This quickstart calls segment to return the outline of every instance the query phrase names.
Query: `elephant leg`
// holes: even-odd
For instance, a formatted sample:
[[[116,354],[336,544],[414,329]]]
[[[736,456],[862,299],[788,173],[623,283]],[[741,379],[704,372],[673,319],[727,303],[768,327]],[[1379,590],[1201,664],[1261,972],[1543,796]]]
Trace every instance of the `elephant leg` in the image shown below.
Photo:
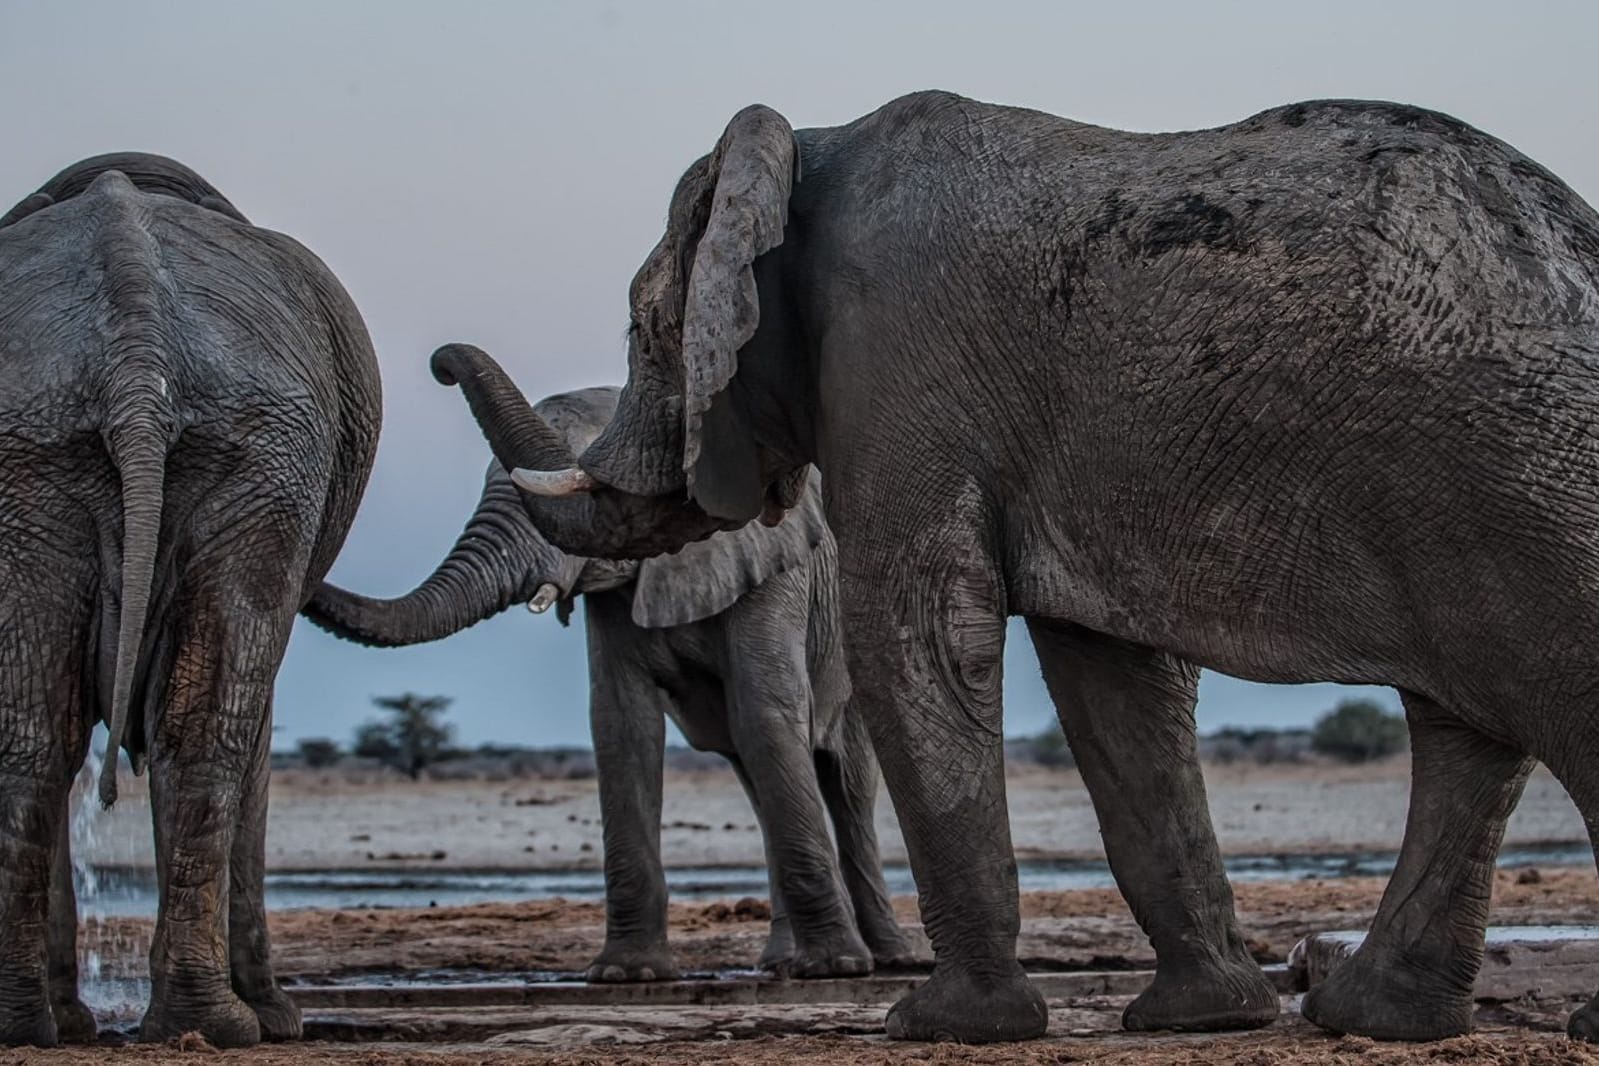
[[[0,745],[0,855],[0,1045],[54,1046],[60,1038],[53,1012],[48,962],[52,852],[66,789],[57,776],[48,750],[34,750],[49,743],[35,731],[13,731]]]
[[[591,726],[601,804],[607,940],[586,971],[590,982],[675,980],[679,974],[667,940],[667,891],[660,846],[665,721],[669,698],[623,648],[612,647],[608,633],[629,633],[631,621],[598,596],[586,600],[591,682]]]
[[[786,911],[775,873],[777,863],[772,846],[773,837],[761,808],[759,798],[748,772],[736,756],[730,756],[729,760],[748,798],[760,829],[769,883],[769,902],[771,915],[767,941],[757,962],[758,969],[780,974],[791,973],[796,948],[792,924]]]
[[[1538,744],[1535,750],[1570,796],[1583,818],[1595,855],[1599,860],[1599,737],[1587,722],[1574,722],[1575,728],[1561,729],[1554,743]],[[1568,1037],[1590,1043],[1599,1043],[1599,993],[1572,1013],[1567,1024]]]
[[[1508,817],[1520,796],[1534,760],[1470,728],[1428,699],[1403,693],[1412,747],[1412,786],[1407,823],[1399,858],[1364,943],[1303,999],[1302,1015],[1326,1029],[1379,1039],[1432,1040],[1466,1033],[1472,1028],[1474,982],[1482,960],[1495,861]]]
[[[69,803],[64,802],[52,860],[49,905],[48,952],[48,975],[51,1007],[61,1042],[76,1044],[93,1043],[97,1035],[97,1027],[92,1013],[79,997],[79,975],[77,953],[78,914],[71,867]],[[86,793],[81,802],[93,802],[93,798]]]
[[[785,624],[780,609],[788,583],[802,577],[793,571],[773,579],[730,609],[726,616],[728,656],[725,679],[731,737],[756,802],[768,856],[773,898],[779,897],[792,931],[794,950],[788,972],[797,977],[847,976],[870,972],[872,959],[846,902],[815,771],[810,734],[811,701],[804,645],[791,636],[802,628]]]
[[[266,777],[271,690],[293,614],[257,608],[263,593],[184,589],[179,593],[186,605],[163,705],[156,719],[149,766],[160,900],[150,955],[151,1001],[140,1028],[140,1040],[159,1042],[196,1030],[219,1048],[258,1043],[262,1029],[255,1012],[234,989],[228,928],[236,839],[250,803],[249,790]],[[239,869],[251,892],[259,894],[261,869]]]
[[[887,1033],[895,1038],[979,1043],[1034,1038],[1047,1030],[1047,1007],[1016,958],[1019,923],[1016,871],[1007,813],[1003,757],[1001,678],[1006,609],[1000,573],[974,532],[984,524],[976,521],[970,528],[923,530],[891,540],[889,530],[873,529],[871,542],[895,545],[895,555],[883,555],[840,531],[839,546],[854,707],[865,711],[876,754],[899,816],[919,894],[921,913],[935,956],[932,977],[893,1006],[887,1018]]]
[[[841,752],[817,751],[815,761],[818,779],[832,821],[838,846],[842,877],[853,906],[857,926],[871,951],[876,968],[904,968],[915,964],[915,953],[896,919],[884,877],[875,826],[875,807],[878,773],[865,722],[851,707],[845,709]]]
[[[243,786],[239,822],[235,831],[229,867],[228,926],[229,961],[232,989],[256,1015],[262,1040],[280,1042],[300,1039],[302,1032],[301,1011],[276,982],[272,967],[264,897],[265,843],[267,827],[271,712],[269,700],[259,742],[266,750],[258,751]]]
[[[0,734],[0,1045],[54,1046],[63,1036],[54,1012],[57,967],[51,953],[60,938],[51,898],[58,886],[55,869],[62,839],[73,771],[82,762],[88,739],[88,727],[75,679],[82,676],[81,667],[61,652],[83,646],[82,633],[40,632],[29,623],[50,617],[54,609],[38,603],[7,602],[4,591],[19,586],[0,586],[0,617],[9,616],[13,622],[0,630],[0,705],[9,715],[7,727]]]
[[[1197,753],[1194,715],[1198,670],[1170,656],[1064,623],[1030,617],[1028,625],[1050,694],[1094,805],[1111,870],[1127,903],[1155,949],[1157,964],[1154,981],[1124,1012],[1126,1029],[1220,1030],[1268,1026],[1278,1014],[1278,996],[1246,949],[1213,830]]]

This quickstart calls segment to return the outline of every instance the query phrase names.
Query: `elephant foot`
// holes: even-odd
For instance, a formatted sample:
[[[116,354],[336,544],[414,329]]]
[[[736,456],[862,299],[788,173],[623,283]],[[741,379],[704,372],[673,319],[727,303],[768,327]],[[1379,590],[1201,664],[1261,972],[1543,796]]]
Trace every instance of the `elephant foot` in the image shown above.
[[[1572,1013],[1568,1020],[1567,1033],[1571,1039],[1588,1043],[1599,1043],[1599,1007],[1594,1000]]]
[[[874,970],[878,972],[899,972],[915,970],[925,966],[925,960],[919,957],[907,941],[896,945],[872,946],[872,958]]]
[[[47,1003],[41,999],[37,1004],[10,1009],[0,1008],[0,1046],[54,1047],[60,1043],[60,1034],[53,1014]]]
[[[587,969],[585,979],[591,983],[626,983],[677,980],[679,973],[669,948],[664,943],[640,947],[607,944]]]
[[[757,968],[764,971],[776,973],[786,968],[796,953],[796,947],[790,923],[785,919],[773,919],[766,944],[760,957],[757,962]]]
[[[74,993],[53,998],[51,1009],[57,1030],[59,1042],[67,1044],[92,1044],[96,1042],[98,1034],[97,1024],[92,1013]]]
[[[851,929],[846,933],[819,940],[802,940],[791,956],[769,962],[763,954],[762,969],[784,978],[816,978],[861,976],[871,973],[873,968],[873,957],[862,939]]]
[[[1382,960],[1364,945],[1303,997],[1300,1014],[1315,1024],[1336,1033],[1356,1035],[1379,1040],[1432,1041],[1466,1034],[1472,1030],[1474,1004],[1469,984],[1462,988],[1451,986],[1438,975],[1449,971],[1443,963],[1425,967]]]
[[[281,1042],[298,1041],[303,1037],[302,1017],[300,1009],[274,982],[263,995],[245,997],[245,1003],[255,1015],[259,1025],[260,1039],[264,1042]]]
[[[888,971],[914,969],[921,963],[909,939],[896,924],[885,929],[863,931],[864,938],[870,950],[874,966],[877,971]]]
[[[890,1039],[955,1042],[973,1044],[1031,1039],[1044,1035],[1048,1024],[1048,1009],[1042,997],[1016,962],[1008,974],[978,976],[942,963],[936,965],[932,977],[896,1003],[887,1014],[886,1029]]]
[[[1261,1028],[1274,1023],[1280,1010],[1277,992],[1254,961],[1234,961],[1222,964],[1178,966],[1157,964],[1155,980],[1123,1011],[1122,1026],[1129,1031],[1165,1030],[1200,1032]]]
[[[213,1046],[219,1048],[235,1048],[252,1046],[260,1042],[262,1034],[261,1025],[254,1011],[230,990],[218,999],[206,1002],[174,1002],[159,994],[154,995],[141,1023],[137,1039],[145,1043],[160,1043],[197,1031]]]

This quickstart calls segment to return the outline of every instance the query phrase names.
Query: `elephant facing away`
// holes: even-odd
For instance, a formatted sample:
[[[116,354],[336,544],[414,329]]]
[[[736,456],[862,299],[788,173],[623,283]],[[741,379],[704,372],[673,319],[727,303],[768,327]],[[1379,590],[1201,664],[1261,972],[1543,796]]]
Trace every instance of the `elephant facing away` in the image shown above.
[[[774,917],[761,967],[801,977],[861,974],[880,964],[905,964],[911,953],[893,915],[882,877],[873,817],[878,774],[863,721],[848,708],[849,686],[839,634],[835,547],[822,517],[819,487],[809,484],[794,515],[776,529],[754,524],[642,562],[610,562],[570,556],[552,547],[533,524],[504,468],[492,462],[479,504],[451,552],[419,587],[398,599],[376,600],[324,583],[306,608],[306,617],[337,635],[369,645],[398,646],[441,639],[523,601],[540,613],[554,603],[564,624],[577,596],[584,596],[591,691],[590,713],[602,808],[607,918],[607,943],[587,972],[591,982],[666,979],[677,975],[667,941],[667,894],[660,849],[664,723],[669,716],[694,748],[721,753],[731,762],[757,813],[765,843]],[[616,388],[593,388],[546,398],[537,408],[575,451],[589,445],[615,411]],[[828,814],[837,838],[836,852],[827,832]]]
[[[0,1043],[45,1045],[94,1036],[94,1022],[78,998],[66,806],[95,721],[107,721],[111,737],[99,797],[114,802],[119,746],[150,773],[160,902],[149,963],[153,985],[139,1037],[156,1042],[197,1030],[216,1046],[298,1037],[301,1016],[273,978],[262,905],[272,685],[297,611],[332,564],[365,486],[381,420],[377,366],[364,325],[344,289],[317,258],[292,239],[254,226],[198,174],[168,158],[132,153],[94,157],[67,168],[0,219],[0,715]]]
[[[989,1040],[1042,1034],[1046,1008],[1016,962],[1017,891],[1002,772],[1001,656],[1006,615],[1025,616],[1059,715],[1091,793],[1116,881],[1157,951],[1156,979],[1123,1015],[1128,1027],[1216,1028],[1267,1023],[1277,1004],[1239,936],[1195,757],[1193,705],[1200,666],[1259,681],[1389,684],[1402,692],[1413,739],[1413,798],[1397,868],[1364,945],[1304,1002],[1304,1014],[1327,1028],[1384,1038],[1433,1039],[1469,1029],[1495,852],[1534,757],[1546,762],[1599,833],[1599,366],[1599,216],[1553,174],[1504,143],[1438,112],[1380,102],[1318,101],[1275,108],[1222,128],[1137,135],[931,91],[900,98],[845,126],[795,130],[771,108],[747,107],[676,186],[663,236],[632,282],[628,380],[609,428],[576,458],[480,350],[450,345],[434,355],[435,377],[461,388],[540,528],[560,548],[609,559],[658,552],[785,509],[806,463],[822,470],[828,520],[838,544],[851,678],[903,828],[936,961],[933,976],[889,1012],[892,1035]],[[1573,1013],[1572,1034],[1599,1038],[1599,1004]]]

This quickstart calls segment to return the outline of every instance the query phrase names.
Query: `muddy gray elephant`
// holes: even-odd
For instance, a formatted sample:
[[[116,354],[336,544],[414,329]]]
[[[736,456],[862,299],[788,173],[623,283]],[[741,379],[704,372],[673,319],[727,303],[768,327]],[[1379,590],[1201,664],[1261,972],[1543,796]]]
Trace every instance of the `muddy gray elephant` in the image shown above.
[[[860,974],[882,964],[904,965],[912,955],[894,917],[882,876],[873,816],[878,774],[863,720],[848,709],[849,685],[840,643],[835,546],[822,517],[819,485],[809,484],[792,517],[774,529],[755,524],[638,563],[587,559],[560,552],[539,534],[503,467],[492,462],[479,504],[450,553],[424,582],[400,598],[379,601],[324,583],[304,613],[336,635],[370,645],[399,646],[444,638],[520,602],[541,613],[553,604],[564,624],[578,595],[584,596],[591,690],[590,715],[602,808],[607,924],[606,945],[587,971],[591,982],[668,979],[678,975],[667,940],[667,893],[660,851],[664,722],[670,716],[692,746],[729,759],[754,806],[763,833],[772,890],[773,927],[760,966],[800,977]],[[551,396],[535,408],[575,452],[587,447],[611,419],[619,392],[613,386]],[[828,840],[828,814],[838,843]]]
[[[1513,148],[1445,115],[1390,103],[1323,101],[1283,106],[1218,129],[1155,135],[1125,133],[932,92],[903,97],[844,127],[796,130],[767,107],[746,108],[676,186],[664,236],[632,282],[629,379],[610,427],[575,460],[481,352],[454,346],[435,355],[435,376],[460,385],[542,530],[561,548],[606,557],[661,551],[756,517],[779,518],[806,463],[818,464],[840,556],[850,669],[906,839],[936,960],[934,976],[890,1011],[892,1035],[988,1040],[1041,1034],[1047,1012],[1016,962],[1017,896],[1002,774],[1000,673],[1005,617],[1025,616],[1059,715],[1091,793],[1115,878],[1158,954],[1156,979],[1123,1016],[1128,1027],[1214,1028],[1267,1023],[1277,1004],[1239,936],[1195,757],[1193,705],[1200,666],[1258,681],[1379,683],[1401,690],[1414,745],[1412,801],[1398,865],[1363,947],[1303,1004],[1323,1027],[1379,1037],[1436,1038],[1468,1029],[1496,847],[1534,757],[1542,759],[1599,827],[1599,732],[1588,716],[1599,682],[1599,216],[1563,183]],[[1599,1016],[1593,1003],[1572,1015],[1570,1032],[1593,1039]]]
[[[0,688],[7,717],[0,747],[0,1043],[49,1045],[61,1038],[93,1038],[93,1021],[78,999],[66,821],[67,794],[97,720],[108,722],[110,739],[99,798],[114,802],[119,747],[150,772],[160,904],[150,958],[152,994],[139,1036],[158,1041],[196,1030],[217,1046],[298,1037],[301,1017],[273,979],[262,903],[272,686],[296,612],[331,565],[354,514],[373,459],[381,413],[376,362],[362,320],[340,284],[316,257],[290,238],[252,225],[206,181],[178,162],[152,155],[118,153],[69,166],[0,219],[0,586]]]

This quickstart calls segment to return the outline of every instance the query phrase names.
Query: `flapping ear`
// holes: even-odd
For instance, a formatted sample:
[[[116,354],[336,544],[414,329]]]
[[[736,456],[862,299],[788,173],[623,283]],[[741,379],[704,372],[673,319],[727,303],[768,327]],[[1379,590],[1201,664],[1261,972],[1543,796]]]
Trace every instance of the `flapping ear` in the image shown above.
[[[689,495],[709,514],[724,518],[749,520],[761,511],[763,491],[752,432],[742,411],[725,392],[736,371],[739,350],[754,336],[759,322],[759,300],[753,268],[756,258],[782,243],[791,191],[799,170],[799,154],[792,129],[782,115],[757,104],[740,111],[729,124],[710,159],[709,172],[714,178],[714,193],[705,229],[697,244],[686,292],[682,332],[684,372],[684,437],[683,464]]]
[[[649,558],[640,564],[631,615],[636,625],[653,628],[679,625],[708,618],[729,608],[737,599],[784,571],[810,562],[818,545],[829,538],[821,506],[818,475],[812,469],[810,481],[796,508],[778,525],[770,527],[757,522],[689,544],[676,553]]]

